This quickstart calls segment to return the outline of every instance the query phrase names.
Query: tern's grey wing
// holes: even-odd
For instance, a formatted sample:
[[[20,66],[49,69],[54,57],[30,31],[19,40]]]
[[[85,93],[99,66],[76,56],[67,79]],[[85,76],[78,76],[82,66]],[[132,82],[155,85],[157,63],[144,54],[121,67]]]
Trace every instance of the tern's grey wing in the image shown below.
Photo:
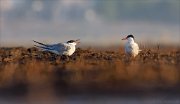
[[[34,42],[44,47],[48,47],[50,45],[46,44],[33,40]]]
[[[131,45],[129,45],[128,48],[128,50],[133,50],[133,46]]]
[[[71,47],[63,43],[60,43],[56,44],[50,45],[51,49],[55,50],[59,52],[67,51],[71,49]]]
[[[130,52],[134,49],[133,48],[130,44],[126,44],[125,46],[125,50],[126,52]]]
[[[52,44],[45,44],[35,41],[34,42],[39,44],[40,45],[35,45],[35,46],[44,50],[45,51],[49,51],[56,54],[62,55],[63,54],[67,54],[71,48],[68,44],[64,43]]]

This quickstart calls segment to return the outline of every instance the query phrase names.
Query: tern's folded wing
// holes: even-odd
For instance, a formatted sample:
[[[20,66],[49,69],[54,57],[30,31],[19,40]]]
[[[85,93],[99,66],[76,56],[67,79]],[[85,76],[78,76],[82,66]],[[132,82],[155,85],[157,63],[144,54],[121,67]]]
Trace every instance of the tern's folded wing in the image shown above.
[[[57,43],[59,44],[50,45],[51,49],[58,51],[58,52],[67,51],[71,49],[71,47],[63,43]]]
[[[131,52],[133,49],[132,45],[128,44],[126,44],[125,49],[126,52]]]

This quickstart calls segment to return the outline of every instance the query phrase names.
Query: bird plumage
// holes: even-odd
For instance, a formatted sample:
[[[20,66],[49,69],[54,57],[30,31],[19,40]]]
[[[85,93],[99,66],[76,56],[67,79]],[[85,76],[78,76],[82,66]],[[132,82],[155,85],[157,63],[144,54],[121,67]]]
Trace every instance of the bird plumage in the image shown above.
[[[75,52],[76,48],[77,47],[75,47],[78,42],[79,44],[79,40],[71,40],[67,42],[63,43],[51,44],[46,44],[39,42],[33,40],[34,42],[38,44],[39,45],[34,45],[39,48],[40,48],[44,51],[48,51],[54,53],[58,55],[63,55],[70,56]]]
[[[129,56],[136,57],[138,54],[140,50],[139,51],[139,47],[137,43],[135,43],[134,38],[134,36],[132,35],[128,35],[127,37],[122,39],[123,40],[127,40],[126,44],[125,45],[125,53]]]

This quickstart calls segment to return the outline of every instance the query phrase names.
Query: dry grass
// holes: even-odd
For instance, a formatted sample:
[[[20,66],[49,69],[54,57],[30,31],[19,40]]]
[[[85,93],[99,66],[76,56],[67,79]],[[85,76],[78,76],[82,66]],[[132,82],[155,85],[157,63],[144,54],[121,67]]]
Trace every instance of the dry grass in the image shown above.
[[[29,49],[18,47],[20,48],[0,48],[0,92],[5,92],[14,91],[18,91],[23,89],[36,92],[36,91],[44,89],[52,89],[58,92],[64,93],[73,92],[117,92],[138,90],[139,91],[155,91],[161,89],[172,90],[179,91],[180,83],[180,51],[178,48],[150,49],[143,50],[134,60],[128,61],[122,50],[118,51],[110,51],[90,49],[82,49],[78,48],[75,54],[69,58],[65,57],[57,56],[54,54],[39,51],[35,48],[29,48]]]

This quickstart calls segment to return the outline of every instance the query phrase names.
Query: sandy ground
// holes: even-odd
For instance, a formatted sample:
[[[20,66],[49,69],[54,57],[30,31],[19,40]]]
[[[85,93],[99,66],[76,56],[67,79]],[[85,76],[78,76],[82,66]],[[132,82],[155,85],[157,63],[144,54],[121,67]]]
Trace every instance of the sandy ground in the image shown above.
[[[81,97],[86,96],[91,96],[90,99],[94,96],[101,98],[96,101],[102,100],[108,96],[108,98],[113,98],[119,96],[123,99],[128,99],[134,100],[130,98],[141,98],[145,97],[148,99],[153,98],[152,101],[158,96],[157,98],[162,95],[163,99],[167,100],[165,95],[168,95],[173,98],[167,101],[176,101],[180,95],[180,89],[179,91],[180,83],[180,52],[179,48],[171,48],[171,47],[159,49],[149,48],[151,49],[144,49],[136,58],[132,59],[127,58],[122,50],[114,50],[108,51],[104,49],[103,50],[91,49],[92,48],[86,49],[78,48],[74,54],[70,57],[60,56],[47,52],[43,52],[35,48],[31,48],[16,47],[12,48],[0,48],[0,98],[6,99],[11,98],[22,97],[23,101],[43,101],[49,99],[49,100],[59,98],[66,99],[67,96],[71,96],[69,100],[65,100],[66,103],[73,101],[73,97],[77,95]],[[0,100],[2,102],[7,102],[9,101]],[[117,100],[120,102],[125,100]],[[79,99],[78,101],[84,101]],[[116,101],[116,99],[111,101]]]

